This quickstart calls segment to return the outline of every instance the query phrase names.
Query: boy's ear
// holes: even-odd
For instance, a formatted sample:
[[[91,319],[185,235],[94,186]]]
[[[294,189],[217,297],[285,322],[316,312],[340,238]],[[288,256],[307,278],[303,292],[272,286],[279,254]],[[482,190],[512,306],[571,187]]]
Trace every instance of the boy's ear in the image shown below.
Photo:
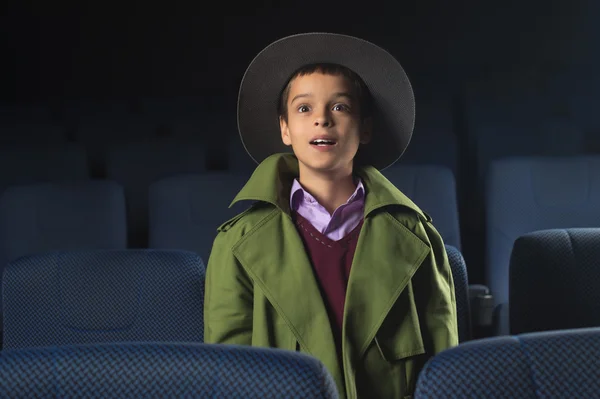
[[[280,116],[279,119],[281,135],[282,140],[285,145],[290,146],[292,145],[291,140],[289,134],[289,128],[287,123],[283,117],[284,116]]]
[[[372,135],[372,118],[370,117],[365,119],[364,119],[362,123],[360,135],[360,144],[367,144],[371,141]]]

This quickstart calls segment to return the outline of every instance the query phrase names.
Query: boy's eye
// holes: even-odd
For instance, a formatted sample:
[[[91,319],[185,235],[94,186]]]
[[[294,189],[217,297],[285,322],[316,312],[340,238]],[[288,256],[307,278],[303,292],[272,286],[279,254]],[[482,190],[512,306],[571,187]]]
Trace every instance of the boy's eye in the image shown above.
[[[335,104],[333,108],[334,111],[344,111],[348,110],[348,107],[346,105],[342,104]]]
[[[298,109],[298,111],[302,113],[304,112],[308,112],[309,108],[305,105],[301,105]]]

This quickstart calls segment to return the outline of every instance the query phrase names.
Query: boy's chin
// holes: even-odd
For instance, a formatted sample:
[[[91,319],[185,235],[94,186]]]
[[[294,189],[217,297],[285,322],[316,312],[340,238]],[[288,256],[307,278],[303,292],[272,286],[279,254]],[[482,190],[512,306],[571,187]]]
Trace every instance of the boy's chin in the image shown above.
[[[305,169],[317,173],[334,173],[342,171],[348,167],[348,166],[338,160],[334,159],[330,160],[304,160],[298,159],[301,165],[301,169]]]

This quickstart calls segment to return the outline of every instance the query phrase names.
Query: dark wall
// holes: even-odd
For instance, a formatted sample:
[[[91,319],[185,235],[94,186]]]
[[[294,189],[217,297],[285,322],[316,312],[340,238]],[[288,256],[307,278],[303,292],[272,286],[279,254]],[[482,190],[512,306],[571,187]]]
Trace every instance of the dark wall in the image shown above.
[[[211,12],[204,5],[182,6],[176,4],[155,6],[130,2],[126,5],[76,6],[56,5],[34,6],[28,3],[11,1],[3,17],[2,97],[7,100],[77,96],[107,97],[124,96],[208,94],[212,97],[234,98],[244,69],[258,51],[273,40],[288,34],[315,30],[354,34],[382,45],[398,58],[414,81],[419,84],[460,86],[467,79],[487,78],[490,73],[503,79],[522,78],[525,71],[534,77],[553,69],[562,69],[590,64],[597,35],[592,0],[587,3],[530,1],[526,3],[481,4],[473,1],[444,2],[440,0],[404,5],[400,11],[395,6],[357,9],[346,3],[306,10],[304,5],[274,9],[256,9],[245,16],[226,16],[225,10]]]

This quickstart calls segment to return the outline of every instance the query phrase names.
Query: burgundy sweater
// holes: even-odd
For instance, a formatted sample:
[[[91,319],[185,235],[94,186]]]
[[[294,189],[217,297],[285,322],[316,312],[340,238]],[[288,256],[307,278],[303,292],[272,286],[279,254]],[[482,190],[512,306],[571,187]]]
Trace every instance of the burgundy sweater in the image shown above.
[[[310,259],[328,312],[337,347],[338,355],[341,359],[341,341],[344,305],[348,280],[354,255],[363,221],[358,224],[353,230],[340,240],[333,241],[317,230],[301,215],[295,212],[294,217],[298,231],[304,243],[305,248]]]

